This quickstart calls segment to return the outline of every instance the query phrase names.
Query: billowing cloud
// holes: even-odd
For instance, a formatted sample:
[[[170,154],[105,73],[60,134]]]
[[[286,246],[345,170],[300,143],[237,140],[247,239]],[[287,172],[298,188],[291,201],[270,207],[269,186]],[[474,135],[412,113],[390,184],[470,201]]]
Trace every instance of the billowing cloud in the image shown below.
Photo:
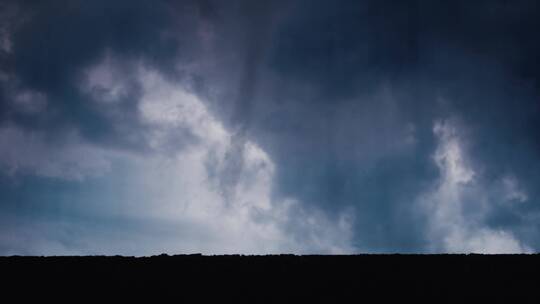
[[[77,237],[82,239],[75,245],[62,245],[62,237],[48,237],[49,230],[77,229],[77,223],[42,223],[44,231],[29,232],[36,224],[19,231],[10,231],[11,236],[3,241],[15,246],[4,253],[40,253],[41,244],[56,244],[45,251],[58,254],[100,252],[129,254],[158,253],[162,251],[179,252],[229,253],[328,252],[337,253],[350,252],[351,218],[343,215],[338,223],[333,223],[320,211],[306,209],[292,198],[277,201],[272,198],[272,189],[275,176],[275,165],[265,151],[252,142],[246,141],[239,157],[243,163],[239,177],[232,191],[232,199],[226,200],[222,188],[226,158],[231,148],[231,135],[216,118],[211,115],[199,97],[185,90],[181,84],[168,81],[157,71],[139,66],[136,78],[142,88],[139,112],[142,122],[147,125],[145,138],[153,152],[143,155],[112,150],[86,143],[75,135],[69,135],[59,144],[47,143],[44,134],[27,132],[12,126],[2,129],[0,133],[3,165],[9,174],[24,173],[45,177],[80,181],[105,174],[124,181],[125,188],[114,190],[116,197],[126,196],[113,207],[98,203],[93,206],[83,206],[79,212],[98,207],[111,213],[121,208],[120,218],[161,223],[167,230],[163,236],[157,230],[154,241],[146,240],[135,232],[124,231],[121,243],[108,238],[97,240],[98,233],[83,229]],[[189,145],[171,146],[177,135],[188,132],[193,137]],[[19,238],[31,237],[37,247],[23,248],[16,244]],[[113,168],[117,161],[122,162],[127,173],[116,173]],[[108,200],[105,193],[94,193],[92,200]],[[95,79],[89,78],[86,87],[92,87]],[[141,242],[134,249],[131,244]],[[188,228],[191,232],[186,234],[183,230]],[[103,68],[104,62],[95,69]]]

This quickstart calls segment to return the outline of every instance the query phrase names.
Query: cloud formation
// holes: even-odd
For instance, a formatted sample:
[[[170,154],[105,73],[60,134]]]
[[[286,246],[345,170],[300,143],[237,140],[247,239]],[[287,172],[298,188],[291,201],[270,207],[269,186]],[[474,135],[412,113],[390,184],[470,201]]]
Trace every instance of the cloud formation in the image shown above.
[[[153,254],[164,250],[172,252],[237,253],[255,253],[304,252],[337,253],[351,252],[350,239],[350,218],[343,215],[338,223],[331,223],[323,213],[305,208],[293,199],[274,200],[271,194],[275,165],[266,153],[254,143],[246,141],[239,157],[243,163],[229,201],[225,198],[222,187],[227,155],[232,147],[232,135],[208,111],[202,101],[195,95],[184,90],[181,84],[168,82],[159,72],[141,66],[136,69],[136,78],[142,89],[138,112],[143,124],[147,125],[145,137],[153,153],[141,155],[105,149],[85,142],[78,137],[63,140],[61,145],[47,144],[42,134],[28,133],[14,127],[7,127],[0,132],[2,143],[2,158],[6,172],[11,175],[18,173],[78,181],[107,173],[122,181],[124,189],[113,189],[116,197],[126,197],[116,202],[113,209],[97,202],[92,206],[84,206],[77,212],[86,212],[94,208],[111,213],[119,209],[124,211],[115,215],[125,220],[140,221],[144,226],[149,220],[165,228],[166,232],[153,231],[155,240],[149,241],[135,232],[123,231],[122,241],[114,241],[115,236],[98,238],[84,226],[77,244],[63,244],[62,236],[52,237],[45,235],[61,229],[80,229],[76,223],[57,223],[50,221],[35,223],[20,231],[10,231],[3,243],[14,247],[4,254],[39,254],[47,243],[46,254],[94,253]],[[123,161],[129,173],[118,174],[112,168],[117,160]],[[188,145],[181,137],[182,146],[170,146],[180,136],[188,132],[193,140]],[[34,245],[28,248],[18,246],[19,238],[29,238]],[[109,192],[94,194],[91,199],[108,201]],[[92,78],[83,88],[95,88]],[[106,58],[96,69],[101,69],[108,62]]]
[[[540,249],[540,187],[540,112],[537,56],[540,46],[534,35],[540,19],[538,1],[432,1],[420,4],[416,1],[329,1],[305,0],[263,2],[198,0],[164,1],[7,1],[0,5],[0,253],[118,253],[138,255],[163,252],[307,252],[528,252]]]
[[[531,252],[531,249],[524,245],[509,232],[502,229],[493,229],[485,225],[485,216],[491,206],[489,199],[485,193],[491,189],[484,189],[482,184],[472,167],[468,162],[460,135],[455,123],[449,120],[435,122],[433,131],[438,140],[438,145],[433,158],[440,172],[439,180],[434,184],[434,189],[421,195],[419,204],[426,210],[430,225],[429,236],[432,240],[433,249],[437,252],[468,253],[518,253]],[[511,199],[515,194],[513,189],[505,189],[510,191],[505,199]]]

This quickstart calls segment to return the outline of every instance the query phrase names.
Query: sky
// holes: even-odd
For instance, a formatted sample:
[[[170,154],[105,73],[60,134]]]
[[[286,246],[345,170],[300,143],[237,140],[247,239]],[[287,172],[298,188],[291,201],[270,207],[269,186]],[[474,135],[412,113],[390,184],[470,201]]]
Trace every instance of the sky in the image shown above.
[[[540,2],[532,0],[448,1],[321,1],[317,0],[265,1],[170,0],[24,1],[1,0],[0,5],[0,255],[150,255],[163,253],[244,254],[468,253],[530,253],[540,251],[540,41],[536,38],[540,20]]]

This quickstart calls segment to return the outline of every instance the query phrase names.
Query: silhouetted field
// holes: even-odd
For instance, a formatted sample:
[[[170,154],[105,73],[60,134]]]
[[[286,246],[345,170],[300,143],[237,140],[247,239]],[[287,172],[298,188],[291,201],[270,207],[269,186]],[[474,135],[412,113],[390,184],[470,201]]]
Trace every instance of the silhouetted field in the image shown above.
[[[185,255],[169,256],[161,255],[141,258],[115,256],[57,257],[0,257],[1,285],[2,295],[15,295],[20,301],[26,298],[53,299],[92,300],[96,301],[140,299],[155,300],[165,297],[181,302],[189,298],[197,300],[213,299],[219,301],[273,302],[278,303],[316,300],[331,303],[338,301],[375,303],[387,300],[420,300],[434,303],[449,302],[455,303],[492,301],[510,303],[534,302],[539,296],[540,255],[365,255],[343,256],[299,256],[291,255],[245,256],[236,255],[220,256]]]

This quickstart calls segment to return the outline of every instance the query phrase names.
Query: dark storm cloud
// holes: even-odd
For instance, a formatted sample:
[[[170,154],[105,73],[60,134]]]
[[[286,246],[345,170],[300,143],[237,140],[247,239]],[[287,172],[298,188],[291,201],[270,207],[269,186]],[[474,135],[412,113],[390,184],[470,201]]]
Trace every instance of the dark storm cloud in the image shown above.
[[[434,120],[458,115],[471,130],[471,156],[481,167],[483,178],[493,184],[505,174],[518,174],[520,181],[534,194],[538,182],[538,102],[537,40],[532,38],[538,25],[538,5],[533,1],[505,1],[445,2],[341,1],[337,2],[298,2],[273,37],[272,50],[266,62],[268,84],[258,92],[261,111],[250,118],[258,128],[255,136],[273,156],[279,165],[278,192],[295,195],[307,203],[320,205],[330,213],[348,205],[355,205],[358,218],[356,231],[358,242],[374,250],[391,251],[416,250],[423,245],[422,219],[415,216],[414,198],[438,175],[431,158],[435,147],[432,131]],[[491,210],[496,216],[524,217],[525,212],[536,212],[535,194],[529,203],[507,213],[505,208]],[[411,135],[416,142],[409,147],[398,144]],[[537,226],[533,220],[526,227]],[[412,133],[405,132],[409,126]]]
[[[171,79],[187,81],[192,91],[203,98],[211,110],[232,134],[232,147],[229,151],[225,169],[217,172],[226,192],[237,184],[243,171],[244,148],[247,140],[259,144],[277,166],[273,194],[276,198],[293,197],[307,207],[319,209],[336,221],[344,210],[354,213],[354,247],[365,251],[412,252],[427,250],[429,241],[425,232],[430,229],[425,214],[419,211],[416,201],[443,177],[432,157],[442,140],[432,131],[437,120],[455,119],[462,128],[463,151],[474,165],[479,187],[492,204],[484,224],[494,229],[507,229],[534,249],[540,248],[537,237],[540,232],[538,195],[540,142],[539,64],[540,42],[535,37],[540,12],[537,1],[283,1],[267,3],[248,1],[108,1],[8,2],[10,26],[6,28],[12,40],[11,51],[0,50],[1,72],[11,77],[1,88],[0,123],[9,122],[31,130],[42,130],[55,139],[69,126],[79,130],[83,138],[102,146],[138,150],[146,148],[142,135],[146,127],[140,120],[138,110],[142,89],[135,78],[134,61],[140,60]],[[92,101],[97,97],[82,92],[78,83],[85,70],[100,63],[109,53],[127,88],[117,104],[105,106]],[[17,110],[11,102],[14,92],[22,89],[47,98],[46,114],[36,118],[31,110]],[[508,205],[504,200],[504,187],[518,187],[527,193],[527,202]],[[164,150],[174,151],[194,137],[180,131]],[[23,212],[24,206],[6,205],[2,207],[12,213]],[[17,191],[4,185],[3,191],[16,201]],[[508,183],[509,175],[515,179],[517,186]]]
[[[276,21],[278,8],[288,8],[277,1],[267,4],[248,2],[244,3],[237,12],[239,18],[246,18],[237,24],[242,27],[238,32],[240,41],[236,51],[238,51],[243,59],[239,63],[239,83],[234,103],[232,105],[232,114],[230,121],[233,130],[232,147],[228,153],[227,158],[227,164],[221,176],[223,190],[228,198],[231,195],[227,194],[235,187],[238,182],[239,177],[243,170],[243,157],[247,133],[250,129],[253,104],[256,100],[256,93],[260,71],[266,50],[270,47],[271,35],[276,25]]]

